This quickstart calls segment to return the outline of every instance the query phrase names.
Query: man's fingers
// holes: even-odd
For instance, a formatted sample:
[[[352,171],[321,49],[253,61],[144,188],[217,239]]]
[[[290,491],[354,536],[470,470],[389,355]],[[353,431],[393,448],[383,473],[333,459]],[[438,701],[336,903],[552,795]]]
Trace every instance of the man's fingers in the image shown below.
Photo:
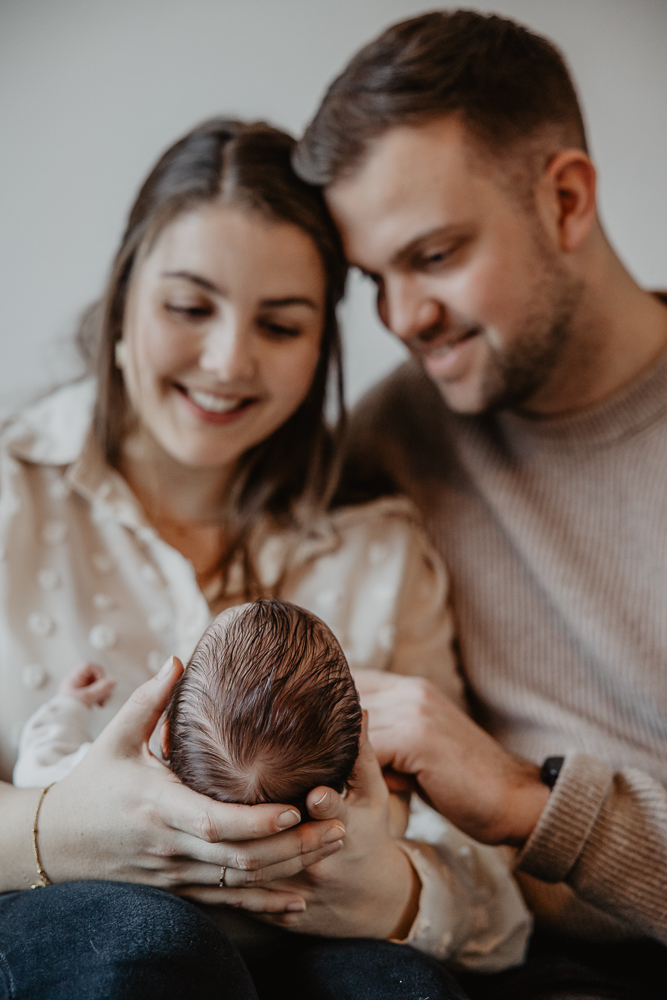
[[[183,665],[176,656],[169,658],[160,671],[158,675],[136,689],[107,726],[101,738],[108,745],[112,752],[124,756],[130,755],[140,746],[148,741],[168,701],[172,688],[183,672]]]
[[[294,893],[256,888],[233,889],[227,888],[209,888],[198,886],[187,886],[176,890],[176,894],[204,904],[215,905],[222,904],[253,913],[278,913],[302,911],[306,909],[306,903],[302,896]]]

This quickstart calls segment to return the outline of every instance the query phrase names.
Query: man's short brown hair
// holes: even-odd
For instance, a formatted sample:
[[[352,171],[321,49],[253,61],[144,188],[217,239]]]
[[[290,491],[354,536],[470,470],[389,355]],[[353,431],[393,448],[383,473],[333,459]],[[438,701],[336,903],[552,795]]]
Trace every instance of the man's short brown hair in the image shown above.
[[[488,152],[500,158],[522,142],[553,132],[559,144],[587,150],[584,124],[576,92],[562,55],[551,42],[509,19],[464,10],[432,12],[394,25],[360,51],[330,87],[295,152],[294,164],[302,179],[326,187],[360,166],[371,142],[392,127],[416,125],[448,115],[460,115],[471,136]]]

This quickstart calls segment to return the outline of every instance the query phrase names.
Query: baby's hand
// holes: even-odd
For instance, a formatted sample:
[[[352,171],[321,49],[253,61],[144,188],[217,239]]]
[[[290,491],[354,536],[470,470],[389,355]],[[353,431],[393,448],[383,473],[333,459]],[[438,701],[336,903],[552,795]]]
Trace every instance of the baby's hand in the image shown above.
[[[65,675],[58,689],[59,694],[75,698],[90,709],[95,705],[103,706],[111,695],[116,684],[116,679],[107,677],[103,668],[97,664],[87,663]]]

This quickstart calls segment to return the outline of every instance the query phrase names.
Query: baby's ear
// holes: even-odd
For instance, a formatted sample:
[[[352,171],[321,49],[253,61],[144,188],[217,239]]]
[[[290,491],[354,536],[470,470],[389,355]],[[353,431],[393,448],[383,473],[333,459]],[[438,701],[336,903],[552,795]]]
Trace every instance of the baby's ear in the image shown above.
[[[170,752],[169,727],[166,717],[162,722],[160,728],[160,745],[163,757],[165,761],[169,760]]]
[[[362,710],[362,720],[360,733],[359,740],[359,750],[360,752],[362,747],[368,738],[368,713],[366,710]]]

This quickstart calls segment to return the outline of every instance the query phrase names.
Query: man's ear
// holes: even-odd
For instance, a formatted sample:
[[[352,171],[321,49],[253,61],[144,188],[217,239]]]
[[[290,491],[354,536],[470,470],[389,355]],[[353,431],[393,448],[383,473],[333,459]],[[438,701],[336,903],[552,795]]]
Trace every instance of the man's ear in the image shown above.
[[[544,221],[563,252],[568,253],[576,252],[584,242],[597,218],[596,193],[596,170],[587,154],[583,150],[567,149],[561,151],[550,160],[538,185],[537,192],[537,202]]]

